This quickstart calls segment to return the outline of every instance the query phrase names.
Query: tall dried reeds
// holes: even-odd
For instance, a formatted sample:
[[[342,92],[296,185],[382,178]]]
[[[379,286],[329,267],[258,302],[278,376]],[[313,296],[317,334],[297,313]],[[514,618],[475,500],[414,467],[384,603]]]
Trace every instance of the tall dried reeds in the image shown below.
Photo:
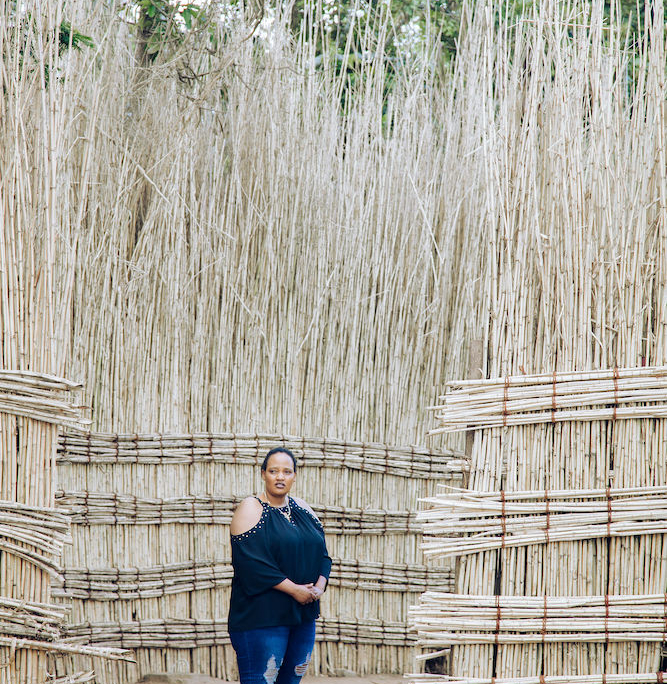
[[[4,60],[1,140],[3,259],[23,278],[3,270],[4,366],[65,374],[84,383],[96,428],[121,432],[270,432],[405,444],[421,442],[428,419],[422,407],[432,404],[443,380],[465,376],[470,342],[483,339],[482,373],[486,377],[664,364],[667,351],[664,317],[667,278],[664,42],[662,2],[649,2],[652,25],[633,80],[626,79],[628,54],[615,26],[603,23],[603,3],[543,1],[532,19],[508,26],[492,2],[479,2],[465,14],[466,30],[451,74],[442,75],[428,58],[397,71],[390,93],[385,89],[388,64],[368,30],[354,77],[325,60],[317,64],[310,35],[291,42],[279,28],[267,42],[250,36],[252,17],[232,30],[212,53],[204,50],[186,56],[195,74],[177,69],[183,57],[137,65],[131,30],[110,6],[44,1],[44,22],[19,35],[6,20],[0,29]],[[665,459],[651,459],[664,442],[663,420],[634,420],[488,430],[476,434],[470,484],[477,490],[589,489],[619,487],[667,484]],[[506,551],[499,560],[473,556],[461,564],[459,591],[537,594],[660,593],[666,576],[658,549],[621,539]],[[455,672],[486,677],[494,660],[500,676],[556,667],[585,674],[595,658],[620,671],[652,671],[656,647],[616,646],[533,649],[513,645],[460,650],[454,656]],[[58,59],[52,33],[63,15],[95,39],[96,49]],[[44,488],[23,487],[25,503],[44,505],[42,489],[52,495],[50,462],[18,456]],[[105,536],[106,556],[88,560],[103,569],[111,556],[120,568],[136,564],[118,529]],[[32,438],[13,439],[31,419],[13,418],[3,431],[7,454],[28,449]],[[29,40],[34,61],[22,60],[12,40]],[[15,480],[15,459],[10,459],[2,498]],[[221,483],[217,495],[243,495]],[[141,540],[155,543],[154,529]],[[48,268],[30,270],[41,259]]]
[[[70,324],[73,263],[68,222],[62,220],[60,168],[66,157],[68,123],[72,114],[62,85],[48,80],[58,61],[56,30],[61,18],[61,7],[55,3],[18,10],[16,2],[0,4],[0,249],[0,298],[1,342],[0,361],[5,391],[0,416],[0,498],[23,520],[7,523],[14,533],[25,529],[26,518],[50,517],[49,525],[54,522],[55,456],[59,420],[75,420],[76,414],[58,391],[71,389],[70,384],[48,376],[63,376]],[[10,604],[12,599],[48,607],[50,603],[50,575],[69,522],[55,521],[53,546],[40,530],[29,535],[7,533],[0,562],[0,595]],[[46,650],[52,648],[53,628],[46,633],[32,618],[26,619],[24,632],[13,629],[8,618],[3,625],[0,652],[0,681],[4,684],[43,684],[47,674]],[[25,9],[23,20],[17,14]]]
[[[613,378],[615,368],[665,365],[667,355],[665,332],[667,265],[667,172],[665,152],[665,43],[663,2],[647,2],[648,23],[639,56],[629,53],[614,21],[606,23],[603,2],[577,3],[542,2],[532,16],[512,25],[499,15],[497,5],[478,2],[459,53],[452,86],[465,135],[459,137],[462,173],[477,201],[470,237],[479,261],[474,280],[477,305],[471,312],[483,343],[482,376],[502,384],[508,375],[520,383],[523,375],[608,370]],[[665,418],[616,419],[613,408],[589,422],[578,422],[575,414],[562,423],[510,425],[475,431],[469,487],[479,491],[546,491],[665,486],[667,474],[663,448]],[[457,593],[539,597],[663,593],[667,585],[664,534],[584,541],[565,541],[478,553],[460,559]],[[543,676],[651,673],[660,667],[660,646],[637,639],[627,644],[497,644],[453,647],[451,673],[462,680]],[[636,56],[633,73],[628,64]]]

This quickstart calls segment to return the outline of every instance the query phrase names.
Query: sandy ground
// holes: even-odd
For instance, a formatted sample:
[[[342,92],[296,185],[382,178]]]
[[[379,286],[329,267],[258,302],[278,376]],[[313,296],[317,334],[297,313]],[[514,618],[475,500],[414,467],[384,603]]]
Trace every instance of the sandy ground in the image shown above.
[[[319,676],[307,676],[302,679],[302,684],[405,684],[405,679],[400,675],[367,675],[365,676],[325,677]],[[140,680],[137,684],[238,684],[234,682],[224,682],[226,680],[216,679],[201,675],[176,675],[178,674],[160,675],[147,675]]]

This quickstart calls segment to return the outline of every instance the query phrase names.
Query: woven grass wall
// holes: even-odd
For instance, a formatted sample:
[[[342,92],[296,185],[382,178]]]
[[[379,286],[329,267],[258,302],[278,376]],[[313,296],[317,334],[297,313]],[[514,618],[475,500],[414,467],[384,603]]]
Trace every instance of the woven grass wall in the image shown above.
[[[3,194],[5,218],[18,232],[48,227],[63,266],[53,281],[57,333],[47,335],[67,376],[83,381],[96,431],[127,433],[276,433],[405,445],[422,443],[429,419],[423,407],[433,403],[444,378],[465,377],[471,340],[483,340],[482,373],[488,375],[664,363],[666,162],[663,4],[654,2],[652,38],[633,79],[626,78],[624,43],[602,22],[602,2],[544,2],[524,33],[495,20],[492,3],[466,15],[466,36],[451,74],[435,72],[427,59],[404,66],[388,94],[382,52],[369,35],[354,83],[345,72],[315,66],[312,41],[290,41],[277,29],[270,46],[248,37],[253,17],[222,41],[216,53],[199,52],[187,58],[200,79],[178,79],[179,58],[138,67],[129,28],[109,6],[49,1],[39,5],[52,14],[40,37],[64,15],[95,40],[96,48],[59,58],[52,47],[49,87],[26,66],[2,71],[16,107],[3,109],[3,181],[11,168],[13,192]],[[640,422],[607,438],[607,426],[566,426],[537,436],[532,428],[519,429],[501,444],[497,433],[475,444],[473,481],[476,488],[606,484],[613,469],[616,484],[663,477],[659,469],[644,473],[631,448],[648,444]],[[60,490],[168,497],[213,494],[191,466],[179,494],[170,475],[144,482],[138,467],[101,465],[83,468],[61,466]],[[71,567],[124,568],[140,538],[104,542],[92,534],[140,535],[156,565],[168,561],[152,543],[157,527],[91,524],[85,547],[72,548]],[[575,574],[583,584],[605,581],[585,576],[591,556],[585,555]],[[355,507],[374,501],[375,485],[366,484]],[[352,536],[348,547],[332,545],[341,561],[357,550]],[[625,565],[612,573],[622,584],[635,581]],[[241,495],[222,481],[216,497]],[[96,545],[112,551],[86,557]]]
[[[66,634],[97,644],[136,649],[137,664],[111,663],[81,657],[59,662],[60,673],[95,669],[98,684],[129,683],[150,672],[201,672],[227,679],[237,679],[235,657],[225,630],[232,572],[229,527],[234,507],[247,493],[261,491],[259,465],[270,446],[283,443],[295,452],[299,466],[295,495],[306,494],[323,523],[333,567],[318,627],[311,672],[332,675],[350,673],[403,672],[412,668],[416,636],[408,632],[407,609],[426,588],[442,591],[453,589],[453,572],[449,563],[425,567],[418,544],[420,531],[410,506],[418,497],[433,493],[436,480],[460,485],[461,465],[455,454],[334,440],[286,438],[276,435],[102,435],[66,436],[59,449],[58,480],[69,488],[56,494],[58,505],[72,511],[74,544],[64,558],[65,585],[54,588],[56,595],[72,599],[73,607]]]
[[[642,54],[631,54],[616,27],[604,18],[603,3],[545,3],[530,19],[511,25],[500,17],[493,2],[480,6],[459,56],[456,86],[461,110],[477,115],[460,119],[468,124],[461,175],[478,177],[479,220],[471,223],[471,242],[485,252],[475,297],[484,343],[483,376],[492,379],[588,370],[641,367],[667,364],[665,329],[666,301],[667,170],[665,152],[665,40],[663,2],[648,3]],[[664,450],[665,418],[617,420],[611,409],[594,420],[500,427],[475,431],[470,488],[487,492],[537,491],[546,502],[549,491],[595,489],[667,485]],[[663,595],[667,587],[663,534],[536,544],[463,557],[456,591],[487,596],[575,597],[608,595]],[[452,649],[452,674],[461,682],[512,681],[519,677],[548,682],[560,675],[573,682],[604,673],[628,677],[617,681],[660,681],[661,647],[659,639],[626,638],[611,644],[602,631],[587,644],[547,628],[548,642],[540,643],[540,622],[535,643],[510,642],[478,644],[473,637]],[[575,408],[594,408],[594,398]]]

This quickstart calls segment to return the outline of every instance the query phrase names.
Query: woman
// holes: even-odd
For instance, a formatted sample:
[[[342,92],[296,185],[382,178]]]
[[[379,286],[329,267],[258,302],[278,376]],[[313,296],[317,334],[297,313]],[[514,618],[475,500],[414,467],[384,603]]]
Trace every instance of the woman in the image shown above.
[[[328,556],[322,526],[310,507],[301,499],[289,497],[289,492],[296,478],[296,462],[291,450],[279,447],[268,452],[260,468],[265,490],[260,495],[245,498],[235,511],[231,525],[232,563],[234,569],[228,623],[232,645],[236,652],[241,684],[298,684],[310,661],[315,637],[315,620],[319,615],[319,599],[325,590],[332,562]]]

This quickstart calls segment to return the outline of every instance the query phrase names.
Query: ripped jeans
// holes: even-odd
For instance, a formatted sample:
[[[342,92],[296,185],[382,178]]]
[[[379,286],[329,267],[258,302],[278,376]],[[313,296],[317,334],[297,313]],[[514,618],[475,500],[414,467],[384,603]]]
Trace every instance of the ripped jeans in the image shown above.
[[[311,657],[315,636],[315,620],[299,625],[269,627],[249,630],[230,632],[231,643],[236,653],[240,680],[240,684],[298,684],[306,671]]]

